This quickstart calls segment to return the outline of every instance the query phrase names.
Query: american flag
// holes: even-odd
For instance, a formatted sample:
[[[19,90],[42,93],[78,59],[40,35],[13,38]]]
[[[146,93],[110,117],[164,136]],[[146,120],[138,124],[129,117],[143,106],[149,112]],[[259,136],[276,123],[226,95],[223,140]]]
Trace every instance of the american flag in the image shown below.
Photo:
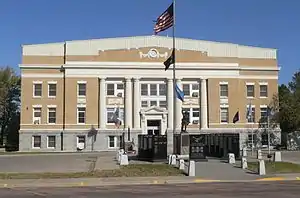
[[[155,34],[159,34],[158,33],[163,31],[173,26],[173,19],[174,21],[173,14],[173,2],[165,12],[164,12],[157,18],[156,23],[154,29]]]

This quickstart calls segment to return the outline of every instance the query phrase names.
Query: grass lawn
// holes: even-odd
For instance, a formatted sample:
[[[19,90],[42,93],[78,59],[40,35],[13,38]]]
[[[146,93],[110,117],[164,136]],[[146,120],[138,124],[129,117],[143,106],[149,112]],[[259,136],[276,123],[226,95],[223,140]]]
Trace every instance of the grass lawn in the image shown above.
[[[288,162],[271,162],[265,161],[266,171],[267,174],[280,173],[300,173],[300,165]],[[248,169],[252,171],[258,172],[258,162],[248,162]]]
[[[67,173],[0,173],[0,179],[44,179],[65,178],[87,178],[110,177],[134,177],[167,176],[184,176],[183,172],[177,168],[170,166],[166,164],[134,164],[126,166],[121,166],[120,169],[110,170],[106,170],[89,172]]]

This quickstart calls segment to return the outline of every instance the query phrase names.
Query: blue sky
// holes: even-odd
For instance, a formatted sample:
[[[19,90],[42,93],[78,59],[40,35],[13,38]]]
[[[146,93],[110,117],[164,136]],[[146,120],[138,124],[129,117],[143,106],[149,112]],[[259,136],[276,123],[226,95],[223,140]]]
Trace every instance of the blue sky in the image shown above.
[[[46,0],[0,0],[0,66],[10,65],[18,69],[18,65],[21,61],[21,45],[28,44],[56,42],[70,40],[145,35],[153,35],[153,20],[170,5],[171,0]],[[281,67],[279,83],[286,83],[291,80],[292,75],[300,68],[299,58],[300,54],[300,1],[295,0],[182,0],[176,0],[176,36],[197,39],[230,42],[240,44],[278,49],[278,60]]]

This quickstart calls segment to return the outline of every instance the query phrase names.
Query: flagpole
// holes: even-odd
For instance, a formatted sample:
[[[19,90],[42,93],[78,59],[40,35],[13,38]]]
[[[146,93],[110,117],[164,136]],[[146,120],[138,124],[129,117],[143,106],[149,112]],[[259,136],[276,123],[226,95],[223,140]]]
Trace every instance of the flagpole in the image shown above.
[[[173,45],[174,58],[173,69],[173,136],[176,132],[176,112],[177,114],[176,107],[176,91],[175,93],[176,85],[176,72],[175,74],[176,68],[176,58],[175,47],[176,49],[175,42],[175,22],[176,18],[175,13],[175,0],[173,0],[173,24],[172,29]]]

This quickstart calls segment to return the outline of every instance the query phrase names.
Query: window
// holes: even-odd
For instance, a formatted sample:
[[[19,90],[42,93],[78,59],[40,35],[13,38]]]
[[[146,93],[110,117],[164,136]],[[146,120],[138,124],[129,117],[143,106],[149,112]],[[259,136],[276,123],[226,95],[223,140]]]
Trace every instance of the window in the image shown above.
[[[228,107],[221,107],[220,110],[220,119],[221,123],[228,123],[229,114],[228,109]]]
[[[42,108],[40,107],[34,107],[33,110],[33,124],[41,124],[41,116]]]
[[[148,101],[143,101],[142,100],[141,105],[143,108],[148,107]]]
[[[260,85],[260,97],[268,97],[268,86],[266,85]]]
[[[77,107],[77,123],[80,124],[84,124],[86,120],[86,107]]]
[[[117,137],[115,136],[109,136],[108,139],[109,143],[108,141],[108,147],[111,148],[116,148],[117,146]]]
[[[41,136],[33,136],[32,141],[33,141],[32,146],[34,148],[41,148]]]
[[[159,95],[161,96],[165,96],[166,94],[166,84],[159,84]]]
[[[154,101],[150,101],[150,106],[157,106],[157,101],[156,100]]]
[[[199,95],[199,84],[193,83],[195,84],[183,84],[182,87],[183,91],[185,96],[196,97],[200,96]]]
[[[220,97],[228,97],[228,84],[220,84]]]
[[[108,108],[106,109],[107,113],[107,123],[109,124],[113,124],[115,123],[115,119],[119,118],[122,122],[124,119],[124,108],[119,108],[119,113],[117,116],[116,112],[117,108]]]
[[[260,110],[261,115],[261,119],[266,120],[267,118],[267,107],[261,107]]]
[[[48,97],[56,97],[56,90],[57,88],[56,83],[49,83],[48,86]]]
[[[252,107],[252,114],[249,115],[249,117],[246,113],[247,116],[247,119],[248,123],[254,123],[255,121],[255,107]],[[248,113],[248,108],[250,107],[247,107],[247,111]]]
[[[255,96],[254,91],[254,85],[246,85],[247,89],[247,97],[254,97]]]
[[[143,96],[147,96],[148,94],[148,84],[141,84],[141,95]]]
[[[167,102],[164,100],[160,101],[159,102],[159,106],[163,108],[167,108]]]
[[[51,124],[55,124],[56,122],[56,108],[48,108],[48,123]]]
[[[107,85],[107,92],[106,90],[107,96],[110,96],[123,97],[124,93],[124,85],[123,83],[119,83],[115,84],[110,83],[108,84]]]
[[[79,83],[78,84],[78,96],[83,97],[87,96],[86,95],[86,83],[81,82]]]
[[[150,84],[150,95],[152,96],[156,96],[157,94],[157,84]]]
[[[36,97],[42,97],[42,83],[34,83],[33,88],[33,93],[34,91],[33,96]]]
[[[55,148],[56,146],[56,137],[54,136],[48,136],[47,139],[48,139],[47,142],[47,147],[50,148]]]

